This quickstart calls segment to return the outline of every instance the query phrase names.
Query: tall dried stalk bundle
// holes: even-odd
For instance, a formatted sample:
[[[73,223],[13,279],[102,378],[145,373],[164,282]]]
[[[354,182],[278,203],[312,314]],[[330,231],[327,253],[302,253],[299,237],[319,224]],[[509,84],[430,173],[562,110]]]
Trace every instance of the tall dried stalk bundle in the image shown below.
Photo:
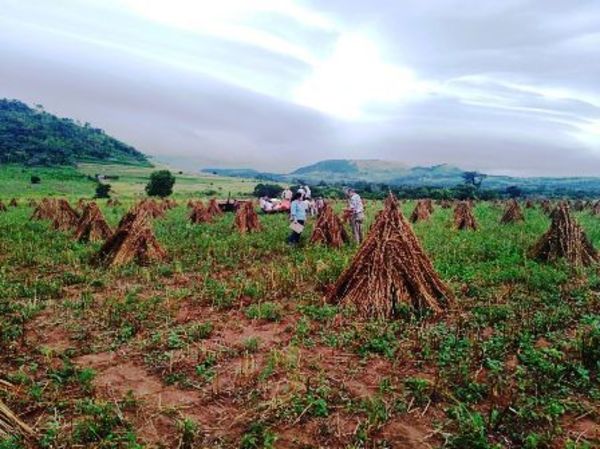
[[[166,253],[157,240],[150,226],[150,220],[147,210],[141,209],[136,212],[130,211],[122,218],[117,229],[109,239],[104,243],[96,257],[97,263],[106,266],[117,266],[131,262],[135,262],[141,265],[147,265],[166,258]]]
[[[234,224],[238,231],[243,234],[246,233],[256,232],[261,230],[261,225],[257,214],[251,201],[249,201],[241,204],[236,213]]]
[[[330,246],[335,248],[339,248],[349,241],[349,237],[341,219],[337,216],[331,207],[327,204],[325,204],[316,221],[311,235],[310,242]]]
[[[547,199],[545,199],[541,201],[540,205],[542,209],[546,215],[550,215],[552,212],[553,211],[551,202]]]
[[[419,221],[425,221],[429,219],[431,214],[430,208],[428,205],[427,200],[419,200],[416,204],[414,209],[410,217],[410,222],[415,223]]]
[[[67,200],[63,199],[58,199],[56,205],[55,211],[53,219],[53,225],[54,229],[61,231],[70,231],[76,228],[79,222],[79,215],[70,205]]]
[[[591,206],[590,213],[595,216],[599,216],[600,214],[600,200],[598,201],[597,201]]]
[[[524,216],[521,208],[519,204],[515,199],[511,199],[507,204],[503,215],[500,221],[503,224],[516,223],[514,222],[524,221]]]
[[[6,206],[2,201],[1,199],[0,201],[0,212],[4,212],[7,211],[7,207]]]
[[[79,198],[76,204],[76,209],[80,210],[84,211],[83,210],[85,206],[87,201],[83,198]]]
[[[54,199],[43,198],[40,203],[35,206],[36,207],[31,217],[31,220],[52,220],[54,219],[57,203],[58,202]]]
[[[152,199],[144,199],[137,203],[134,207],[132,211],[137,212],[144,211],[148,217],[153,219],[158,218],[164,217],[166,211],[164,205],[159,203]]]
[[[217,199],[213,198],[209,200],[208,208],[208,212],[213,216],[218,216],[224,214],[219,206]]]
[[[82,242],[86,242],[90,241],[95,242],[107,240],[112,235],[112,231],[98,206],[95,202],[91,202],[85,205],[83,212],[75,232],[75,240]]]
[[[583,201],[579,200],[578,200],[573,203],[573,210],[577,212],[582,212],[585,208],[585,204]]]
[[[582,265],[586,266],[599,261],[600,259],[597,252],[583,230],[576,221],[572,218],[568,204],[561,201],[552,213],[552,221],[549,229],[530,250],[530,257],[537,260],[545,262],[554,262],[563,257],[569,264],[577,266]]]
[[[423,250],[409,223],[405,219],[394,196],[390,194],[383,209],[378,215],[368,234],[351,263],[340,276],[331,292],[326,296],[328,301],[354,308],[361,317],[387,319],[396,317],[404,306],[408,306],[420,312],[429,311],[440,314],[454,302],[452,293],[435,272],[431,262]]]
[[[454,210],[454,226],[459,230],[477,230],[477,224],[475,218],[473,214],[472,203],[467,201],[460,201],[456,206]]]
[[[12,198],[9,203],[9,206],[12,207],[18,207],[18,202],[16,198]]]
[[[0,440],[14,436],[20,436],[28,438],[33,437],[35,433],[32,428],[25,423],[16,415],[9,408],[1,399],[0,402]]]
[[[212,216],[209,211],[204,205],[201,201],[197,201],[192,209],[190,215],[190,219],[193,224],[197,224],[206,223],[212,221]]]
[[[525,204],[525,208],[528,209],[533,209],[535,206],[532,200],[528,199]]]
[[[430,198],[423,200],[424,201],[429,213],[429,214],[433,214],[435,209],[434,206],[432,199],[428,199]]]

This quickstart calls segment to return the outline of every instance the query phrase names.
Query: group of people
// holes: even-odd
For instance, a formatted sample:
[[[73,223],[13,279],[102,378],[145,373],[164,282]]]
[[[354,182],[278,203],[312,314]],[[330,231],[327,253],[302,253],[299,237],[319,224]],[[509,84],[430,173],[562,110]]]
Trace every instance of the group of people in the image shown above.
[[[320,197],[315,200],[311,196],[311,189],[307,186],[301,186],[294,194],[287,186],[282,193],[282,199],[290,198],[290,225],[291,233],[288,238],[288,243],[295,246],[299,244],[304,227],[307,219],[307,215],[315,216],[319,214],[325,205],[324,199]],[[350,212],[350,221],[353,235],[357,243],[362,243],[363,237],[364,207],[361,197],[354,189],[350,188],[345,191],[348,202],[347,210]]]

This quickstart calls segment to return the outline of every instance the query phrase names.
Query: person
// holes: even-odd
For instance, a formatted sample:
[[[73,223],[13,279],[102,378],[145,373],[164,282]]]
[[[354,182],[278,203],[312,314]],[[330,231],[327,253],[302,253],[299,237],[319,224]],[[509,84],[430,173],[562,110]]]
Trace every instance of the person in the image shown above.
[[[272,202],[269,197],[265,196],[262,196],[259,201],[259,205],[262,211],[266,213],[270,213],[274,208],[274,206]]]
[[[293,192],[290,189],[288,185],[283,191],[282,194],[282,198],[284,201],[291,202],[293,196]]]
[[[363,238],[363,234],[362,225],[365,217],[364,214],[364,208],[361,197],[356,192],[354,189],[351,188],[347,190],[347,194],[349,206],[350,214],[351,212],[350,220],[353,233],[355,239],[358,244],[362,243]]]
[[[303,186],[300,186],[297,191],[297,193],[301,195],[301,199],[303,200],[305,199],[306,191],[305,191]]]
[[[304,198],[310,200],[311,200],[311,194],[312,196],[311,190],[308,185],[306,185],[303,187],[304,193],[305,191]]]
[[[294,196],[291,204],[290,213],[291,227],[295,225],[300,225],[297,229],[293,229],[288,239],[288,243],[292,245],[299,245],[301,236],[306,219],[306,206],[302,198],[302,194],[298,191]]]

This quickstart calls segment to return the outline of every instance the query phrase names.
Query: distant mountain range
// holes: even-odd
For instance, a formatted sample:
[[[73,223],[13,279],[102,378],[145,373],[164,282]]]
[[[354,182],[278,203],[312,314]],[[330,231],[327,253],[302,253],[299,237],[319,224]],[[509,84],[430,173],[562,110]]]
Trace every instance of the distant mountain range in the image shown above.
[[[250,178],[283,183],[293,183],[301,181],[314,184],[322,182],[342,184],[346,183],[351,184],[359,182],[378,183],[394,186],[419,187],[453,187],[464,182],[463,174],[466,170],[446,164],[435,165],[430,167],[411,167],[400,162],[377,160],[332,159],[301,167],[289,173],[281,173],[263,172],[252,169],[228,169],[206,168],[201,171],[226,176]],[[483,182],[483,188],[502,189],[511,186],[517,186],[526,191],[535,191],[540,193],[561,191],[572,192],[582,191],[600,194],[600,178],[592,177],[534,177],[528,178],[488,175]]]
[[[33,108],[17,100],[0,99],[0,163],[12,163],[32,165],[73,165],[79,162],[98,162],[143,165],[149,165],[147,157],[136,149],[106,134],[103,130],[93,127],[88,123],[82,124],[68,118],[60,118],[43,110],[41,106]]]

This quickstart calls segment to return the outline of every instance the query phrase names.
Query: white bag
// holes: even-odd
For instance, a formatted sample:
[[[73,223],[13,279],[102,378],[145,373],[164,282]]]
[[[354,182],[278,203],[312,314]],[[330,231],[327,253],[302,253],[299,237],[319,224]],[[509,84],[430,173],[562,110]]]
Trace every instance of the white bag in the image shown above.
[[[292,222],[289,227],[292,231],[299,234],[303,232],[304,228],[305,227],[301,224],[297,222]]]

